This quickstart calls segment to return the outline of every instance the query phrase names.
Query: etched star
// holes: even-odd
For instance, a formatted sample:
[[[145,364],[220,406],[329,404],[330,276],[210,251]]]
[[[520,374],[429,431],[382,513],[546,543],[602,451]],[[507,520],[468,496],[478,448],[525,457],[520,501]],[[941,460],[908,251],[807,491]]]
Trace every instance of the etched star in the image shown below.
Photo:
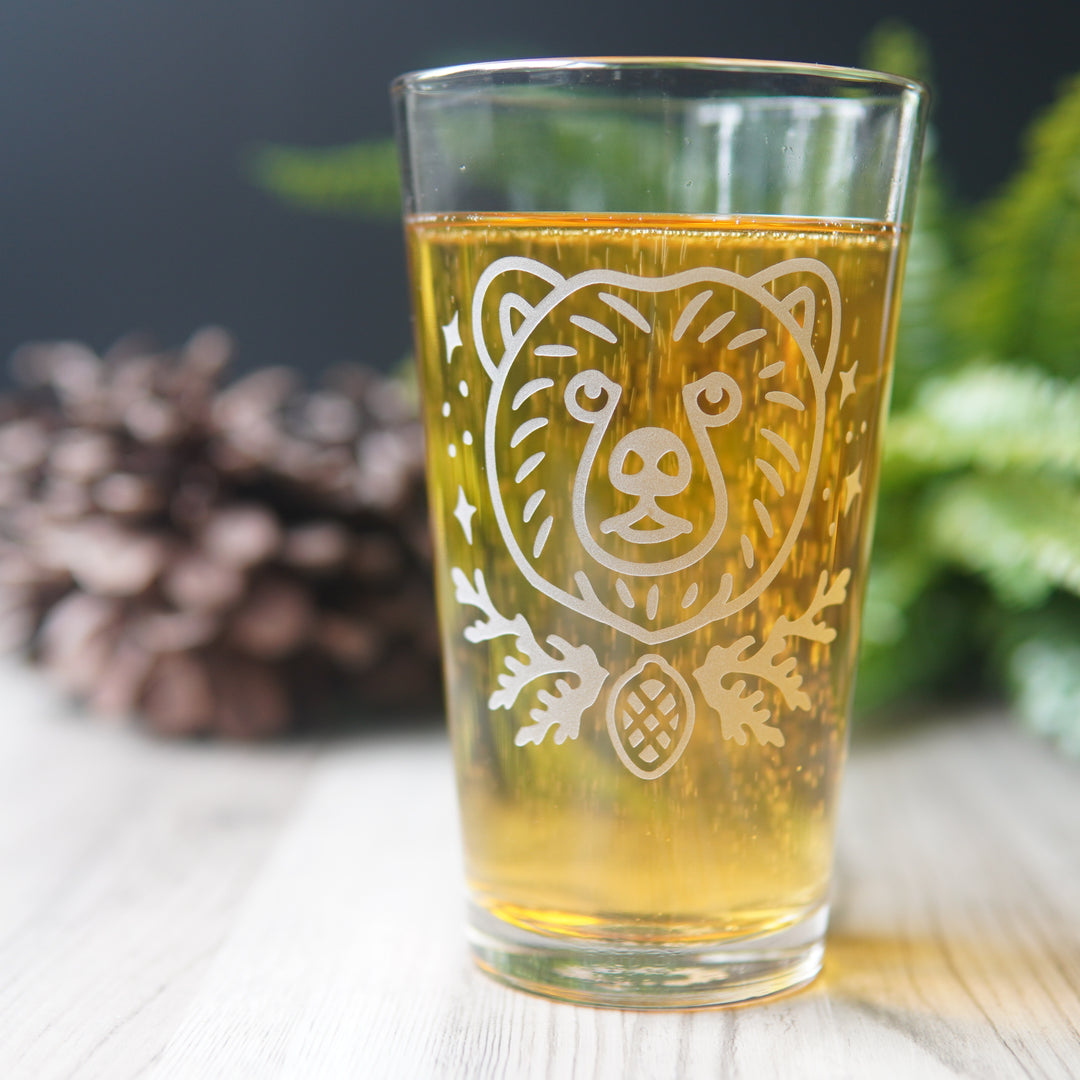
[[[858,360],[848,370],[839,372],[839,377],[841,384],[841,394],[839,404],[841,408],[848,397],[855,395],[856,391],[855,384],[855,377],[858,365]]]
[[[476,507],[469,503],[463,488],[459,485],[457,504],[452,515],[459,521],[468,543],[472,545],[472,519],[476,511]]]
[[[441,327],[444,338],[447,364],[451,362],[455,350],[463,345],[459,329],[459,312],[455,311],[453,316],[449,322]]]
[[[855,498],[862,493],[861,478],[861,461],[850,474],[846,476],[844,482],[844,511],[845,517],[848,512]]]

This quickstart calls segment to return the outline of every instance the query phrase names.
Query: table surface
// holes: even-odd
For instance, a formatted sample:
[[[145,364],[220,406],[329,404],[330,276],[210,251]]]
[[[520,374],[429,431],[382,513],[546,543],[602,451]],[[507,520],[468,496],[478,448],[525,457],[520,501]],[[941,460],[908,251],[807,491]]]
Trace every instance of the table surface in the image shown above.
[[[1080,768],[993,714],[909,726],[904,732],[857,740],[847,778],[838,849],[836,900],[824,974],[811,988],[765,1004],[735,1009],[664,1013],[619,1012],[556,1004],[501,987],[472,969],[462,938],[461,876],[448,748],[437,724],[275,746],[171,745],[81,718],[31,672],[3,666],[0,681],[0,1075],[8,1080],[91,1077],[535,1078],[816,1078],[1075,1077],[1080,1075]]]

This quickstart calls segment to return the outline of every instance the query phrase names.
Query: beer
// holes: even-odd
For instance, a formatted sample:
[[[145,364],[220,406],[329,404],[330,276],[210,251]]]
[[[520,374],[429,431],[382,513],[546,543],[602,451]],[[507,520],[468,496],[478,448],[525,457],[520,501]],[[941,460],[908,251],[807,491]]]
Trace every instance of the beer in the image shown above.
[[[412,217],[406,223],[424,398],[441,622],[469,884],[475,902],[502,922],[564,940],[706,944],[778,931],[810,917],[825,902],[893,336],[895,284],[903,246],[897,225],[806,219],[494,213]]]

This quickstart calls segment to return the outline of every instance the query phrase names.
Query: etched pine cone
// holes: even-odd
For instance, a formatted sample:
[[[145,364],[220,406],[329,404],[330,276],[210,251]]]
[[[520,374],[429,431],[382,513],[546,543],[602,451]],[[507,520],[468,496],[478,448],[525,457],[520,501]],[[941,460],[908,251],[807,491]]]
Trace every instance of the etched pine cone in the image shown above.
[[[415,409],[403,381],[360,368],[339,368],[318,391],[302,390],[287,369],[265,369],[222,387],[232,345],[224,331],[208,327],[175,352],[161,353],[127,340],[100,358],[84,346],[68,343],[26,346],[13,359],[23,390],[0,403],[0,637],[51,670],[66,689],[97,713],[137,715],[158,733],[257,737],[308,723],[342,702],[431,708],[438,700],[438,652],[422,469],[422,437]]]

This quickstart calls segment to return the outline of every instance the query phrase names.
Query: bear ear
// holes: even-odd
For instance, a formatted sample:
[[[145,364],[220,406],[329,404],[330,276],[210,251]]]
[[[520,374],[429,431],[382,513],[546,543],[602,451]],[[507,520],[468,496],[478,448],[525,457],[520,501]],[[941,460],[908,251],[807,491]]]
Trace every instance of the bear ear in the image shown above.
[[[474,341],[480,361],[488,375],[493,378],[511,354],[511,345],[521,328],[529,322],[535,311],[535,305],[515,290],[526,289],[534,295],[540,285],[538,299],[566,280],[562,275],[536,260],[520,257],[505,257],[495,261],[480,276],[473,294],[471,320]]]
[[[796,288],[781,300],[781,305],[790,312],[796,323],[805,331],[811,331],[815,322],[816,298],[811,287],[803,285]]]
[[[838,284],[832,271],[820,259],[800,258],[781,262],[754,276],[751,280],[767,288],[776,298],[774,310],[792,334],[810,364],[817,367],[821,377],[827,383],[835,363],[839,341],[841,300]],[[820,351],[825,344],[825,356],[821,358]]]

